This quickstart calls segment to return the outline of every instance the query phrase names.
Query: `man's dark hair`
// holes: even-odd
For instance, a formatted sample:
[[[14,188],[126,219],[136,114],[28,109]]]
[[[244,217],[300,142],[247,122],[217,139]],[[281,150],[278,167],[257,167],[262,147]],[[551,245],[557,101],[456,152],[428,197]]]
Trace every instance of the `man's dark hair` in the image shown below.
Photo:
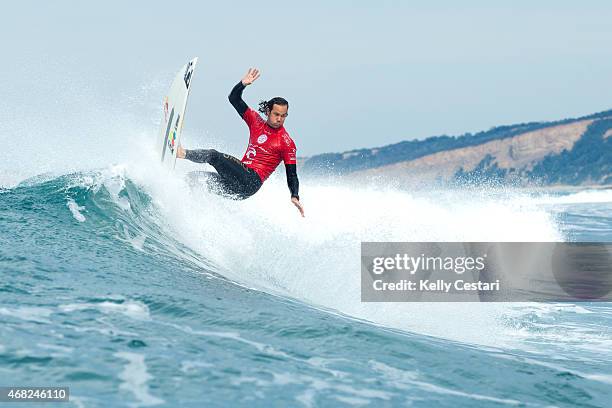
[[[268,101],[262,100],[259,104],[259,106],[258,111],[263,114],[268,115],[268,114],[272,109],[275,104],[282,106],[288,106],[289,105],[287,100],[281,97],[274,97]]]

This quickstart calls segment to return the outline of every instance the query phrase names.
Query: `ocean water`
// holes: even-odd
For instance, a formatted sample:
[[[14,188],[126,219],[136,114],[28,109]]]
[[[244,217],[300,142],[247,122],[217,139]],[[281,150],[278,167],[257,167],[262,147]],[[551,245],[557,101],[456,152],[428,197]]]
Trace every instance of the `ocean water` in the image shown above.
[[[289,202],[282,175],[272,178],[254,198],[236,203],[188,186],[183,175],[195,167],[181,163],[173,175],[157,167],[154,153],[148,151],[130,161],[111,165],[17,176],[6,173],[0,197],[0,386],[70,386],[70,405],[79,407],[140,406],[222,407],[227,406],[449,406],[567,406],[606,407],[612,400],[612,306],[608,303],[408,303],[360,303],[360,241],[612,241],[612,191],[536,192],[505,190],[470,190],[408,191],[386,186],[371,187],[302,179],[302,193],[307,215],[303,220]]]

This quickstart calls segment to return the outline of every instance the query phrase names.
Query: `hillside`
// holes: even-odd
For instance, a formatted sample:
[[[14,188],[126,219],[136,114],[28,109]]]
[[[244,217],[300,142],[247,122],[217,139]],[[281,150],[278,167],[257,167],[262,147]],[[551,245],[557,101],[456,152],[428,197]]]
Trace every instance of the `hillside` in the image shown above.
[[[441,182],[509,182],[521,184],[566,184],[570,185],[593,184],[612,184],[612,110],[583,117],[550,122],[536,122],[496,127],[487,131],[459,136],[436,136],[423,140],[407,141],[372,149],[362,149],[339,153],[324,154],[306,158],[301,166],[303,171],[312,174],[336,174],[350,177],[379,177],[392,178],[402,182],[420,183]]]

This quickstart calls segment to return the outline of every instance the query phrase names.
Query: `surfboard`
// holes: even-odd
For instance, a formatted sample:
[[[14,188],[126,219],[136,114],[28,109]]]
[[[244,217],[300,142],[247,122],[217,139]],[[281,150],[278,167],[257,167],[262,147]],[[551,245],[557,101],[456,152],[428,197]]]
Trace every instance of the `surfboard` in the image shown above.
[[[162,122],[160,128],[158,146],[162,165],[170,169],[175,169],[177,148],[179,144],[183,126],[186,107],[194,71],[199,58],[195,57],[181,68],[174,79],[170,88],[166,96],[164,97],[162,106],[163,112]]]

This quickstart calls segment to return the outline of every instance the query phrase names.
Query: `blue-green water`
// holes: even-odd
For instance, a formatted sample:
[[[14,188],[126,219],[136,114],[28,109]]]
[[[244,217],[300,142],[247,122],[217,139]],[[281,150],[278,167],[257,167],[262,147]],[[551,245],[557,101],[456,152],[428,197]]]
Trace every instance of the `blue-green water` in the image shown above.
[[[437,192],[419,194],[392,190],[302,183],[307,217],[301,220],[287,199],[282,180],[272,181],[252,199],[234,203],[201,191],[190,191],[182,180],[154,173],[151,167],[134,165],[59,176],[41,176],[0,191],[0,386],[70,386],[71,406],[101,407],[116,406],[466,406],[610,406],[612,387],[612,307],[608,304],[362,304],[359,295],[359,245],[362,240],[587,240],[612,241],[612,191],[589,191],[558,194]]]

